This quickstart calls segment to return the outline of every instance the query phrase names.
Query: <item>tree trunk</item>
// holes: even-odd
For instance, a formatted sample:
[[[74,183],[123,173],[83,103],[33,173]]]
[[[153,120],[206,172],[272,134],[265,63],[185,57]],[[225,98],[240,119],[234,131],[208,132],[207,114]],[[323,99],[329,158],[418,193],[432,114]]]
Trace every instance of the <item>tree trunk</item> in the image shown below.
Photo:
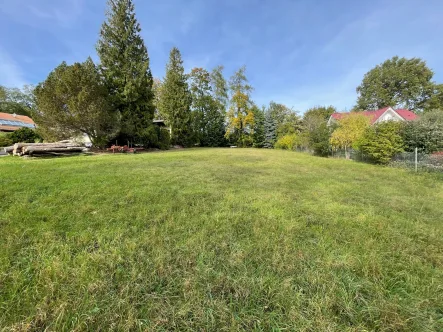
[[[4,147],[4,151],[9,154],[13,153],[14,147],[15,146],[10,146],[8,147]]]
[[[57,147],[59,148],[49,147],[28,147],[21,153],[26,154],[30,154],[30,155],[34,154],[38,154],[52,152],[82,152],[86,150],[84,147],[69,147],[63,148]]]
[[[47,152],[82,152],[87,149],[79,144],[69,143],[62,143],[18,143],[14,145],[12,151],[14,155],[21,156],[28,154]]]

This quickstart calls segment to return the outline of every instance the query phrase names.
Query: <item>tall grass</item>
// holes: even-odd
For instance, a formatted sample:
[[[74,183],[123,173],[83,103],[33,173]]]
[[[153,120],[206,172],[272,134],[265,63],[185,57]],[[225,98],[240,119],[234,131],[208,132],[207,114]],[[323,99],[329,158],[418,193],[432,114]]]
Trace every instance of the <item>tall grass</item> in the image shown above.
[[[199,149],[135,155],[110,155],[37,160],[0,158],[0,327],[6,330],[200,330],[209,331],[248,330],[363,331],[367,330],[416,331],[443,330],[443,177],[436,174],[417,175],[407,171],[339,160],[324,159],[287,151],[243,149]]]

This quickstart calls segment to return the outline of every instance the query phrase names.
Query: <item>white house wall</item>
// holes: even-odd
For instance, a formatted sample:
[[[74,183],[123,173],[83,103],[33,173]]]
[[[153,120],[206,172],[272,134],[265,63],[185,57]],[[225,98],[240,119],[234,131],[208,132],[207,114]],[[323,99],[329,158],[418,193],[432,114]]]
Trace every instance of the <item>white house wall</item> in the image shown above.
[[[389,121],[405,121],[402,117],[397,114],[392,108],[390,108],[384,112],[377,120],[375,123],[377,123]]]

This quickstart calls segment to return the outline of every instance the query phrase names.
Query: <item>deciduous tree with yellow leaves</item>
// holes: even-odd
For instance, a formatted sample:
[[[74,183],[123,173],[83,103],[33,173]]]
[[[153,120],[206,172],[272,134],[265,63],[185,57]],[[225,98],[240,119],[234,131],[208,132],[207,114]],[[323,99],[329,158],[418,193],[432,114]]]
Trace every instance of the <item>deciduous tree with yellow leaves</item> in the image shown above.
[[[330,140],[332,147],[344,149],[346,157],[346,159],[350,159],[350,153],[349,149],[362,138],[365,132],[366,128],[370,125],[369,118],[363,115],[356,112],[352,112],[339,120],[338,121],[338,126],[336,130],[332,133]]]
[[[254,123],[253,102],[251,101],[250,94],[253,89],[249,84],[245,74],[246,68],[242,67],[232,76],[229,83],[229,87],[231,92],[230,108],[227,114],[228,120],[227,130],[225,136],[227,138],[234,144],[243,147],[250,146],[252,142],[253,129]]]

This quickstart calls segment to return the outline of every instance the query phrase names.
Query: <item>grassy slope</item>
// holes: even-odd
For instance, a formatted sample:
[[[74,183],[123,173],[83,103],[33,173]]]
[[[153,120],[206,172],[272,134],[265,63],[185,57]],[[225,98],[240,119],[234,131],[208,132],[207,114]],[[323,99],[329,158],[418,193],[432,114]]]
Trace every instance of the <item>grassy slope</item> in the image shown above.
[[[417,175],[404,171],[339,160],[324,159],[290,152],[246,149],[202,149],[138,155],[114,155],[38,160],[0,158],[0,328],[68,330],[126,329],[193,330],[281,329],[330,330],[443,330],[443,178],[436,175]]]

